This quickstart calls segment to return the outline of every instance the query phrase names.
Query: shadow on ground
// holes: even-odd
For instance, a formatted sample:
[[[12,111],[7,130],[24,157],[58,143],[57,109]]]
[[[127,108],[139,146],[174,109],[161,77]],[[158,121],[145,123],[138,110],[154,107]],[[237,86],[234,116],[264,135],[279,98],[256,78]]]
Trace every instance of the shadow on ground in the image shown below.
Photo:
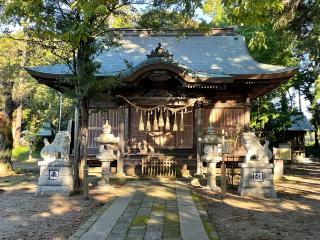
[[[196,192],[201,195],[201,201],[208,213],[211,221],[215,227],[221,239],[230,240],[258,240],[270,240],[285,240],[318,239],[320,235],[320,164],[297,165],[294,174],[286,177],[284,181],[275,182],[278,199],[257,199],[246,197],[242,197],[237,194],[235,189],[229,191],[227,198],[221,199],[220,195],[207,191],[196,189]]]

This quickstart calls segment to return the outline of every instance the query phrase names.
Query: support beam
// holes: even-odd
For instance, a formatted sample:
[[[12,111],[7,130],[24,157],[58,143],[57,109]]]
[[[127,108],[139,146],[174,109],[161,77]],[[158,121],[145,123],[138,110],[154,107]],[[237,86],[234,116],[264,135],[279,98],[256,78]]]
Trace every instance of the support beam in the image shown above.
[[[250,108],[251,106],[250,97],[247,97],[246,100],[245,105],[245,109],[244,124],[244,131],[249,131],[250,127],[249,125],[250,123]]]
[[[119,139],[120,137],[119,148],[120,156],[118,157],[117,164],[117,175],[124,175],[123,170],[123,161],[125,146],[125,108],[124,106],[120,106],[118,109],[119,113]]]
[[[203,174],[202,173],[202,169],[201,154],[201,146],[198,140],[200,138],[202,138],[203,121],[202,114],[202,110],[201,106],[197,105],[199,106],[195,106],[195,124],[196,124],[195,128],[195,132],[196,140],[195,138],[196,143],[197,155],[197,170],[196,174],[199,175]]]

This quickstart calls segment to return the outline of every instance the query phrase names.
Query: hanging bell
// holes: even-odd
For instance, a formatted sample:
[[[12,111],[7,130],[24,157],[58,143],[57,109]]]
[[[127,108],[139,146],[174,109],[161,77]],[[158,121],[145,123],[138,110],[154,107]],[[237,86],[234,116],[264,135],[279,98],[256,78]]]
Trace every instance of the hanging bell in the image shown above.
[[[170,129],[170,122],[169,115],[169,111],[167,111],[166,119],[165,128],[168,132]]]
[[[157,110],[155,110],[155,112],[153,126],[154,131],[158,131],[159,130],[158,123],[157,114]]]
[[[144,122],[143,121],[142,110],[141,113],[139,124],[139,131],[144,131]]]
[[[160,113],[159,120],[158,124],[159,128],[163,128],[165,126],[164,121],[162,110],[162,109],[161,107]]]
[[[180,125],[180,131],[184,131],[184,118],[183,111],[181,111]]]
[[[177,122],[176,112],[173,114],[175,114],[174,119],[173,131],[178,131],[178,127]]]
[[[151,131],[150,115],[148,111],[147,120],[146,127],[146,131]]]

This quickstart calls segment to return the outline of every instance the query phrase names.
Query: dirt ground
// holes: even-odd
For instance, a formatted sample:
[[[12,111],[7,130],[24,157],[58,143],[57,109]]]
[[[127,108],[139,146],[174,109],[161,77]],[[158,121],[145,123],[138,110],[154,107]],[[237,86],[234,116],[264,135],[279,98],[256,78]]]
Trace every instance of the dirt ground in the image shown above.
[[[90,200],[84,200],[81,195],[77,195],[69,197],[64,197],[57,195],[49,197],[34,197],[36,190],[38,177],[34,172],[38,172],[36,166],[36,161],[32,162],[23,162],[16,164],[15,168],[25,170],[28,172],[10,177],[4,177],[0,178],[0,239],[7,239],[11,240],[26,239],[34,240],[39,239],[67,239],[101,206],[109,199],[113,196],[114,192],[112,190],[107,194],[92,190],[90,192]],[[116,185],[114,191],[118,190]]]
[[[236,189],[232,190],[228,189],[228,194],[225,199],[221,199],[220,195],[214,194],[212,192],[196,189],[196,192],[202,196],[202,202],[209,215],[210,220],[215,227],[218,234],[221,240],[305,240],[315,240],[320,239],[320,164],[297,165],[293,175],[285,175],[285,180],[276,182],[276,190],[278,194],[278,199],[256,199],[237,195]]]
[[[315,240],[320,239],[320,163],[316,164],[301,165],[296,167],[294,174],[286,174],[285,180],[276,182],[276,188],[278,195],[278,199],[257,199],[238,196],[235,189],[228,188],[227,198],[223,199],[217,194],[198,188],[194,188],[201,197],[202,203],[206,209],[213,224],[221,240],[305,240],[309,239]],[[125,187],[115,185],[114,189],[107,194],[94,190],[90,191],[90,200],[86,202],[80,194],[68,198],[60,196],[42,197],[34,197],[38,177],[35,173],[39,171],[35,168],[37,162],[24,162],[15,168],[28,169],[24,174],[20,174],[12,177],[0,178],[0,239],[35,239],[66,239],[70,236],[105,202],[111,198],[114,194],[125,191]]]

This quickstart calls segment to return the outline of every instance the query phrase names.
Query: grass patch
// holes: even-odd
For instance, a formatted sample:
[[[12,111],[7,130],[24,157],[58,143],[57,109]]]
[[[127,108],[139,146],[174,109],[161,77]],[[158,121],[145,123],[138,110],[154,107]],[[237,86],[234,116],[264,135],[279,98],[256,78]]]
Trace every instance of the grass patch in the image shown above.
[[[173,209],[167,208],[166,207],[165,211],[163,231],[163,235],[164,239],[179,239],[181,236],[180,228],[178,211]]]
[[[29,159],[29,147],[27,146],[16,146],[12,151],[12,158],[16,160],[25,161]],[[38,151],[33,151],[32,153],[32,157],[35,158],[40,158],[40,152]]]
[[[201,200],[199,198],[198,195],[193,192],[191,192],[191,194],[193,201],[197,202]]]
[[[220,240],[216,233],[216,232],[211,223],[206,219],[202,219],[203,224],[206,232],[210,240]]]
[[[179,223],[173,223],[169,221],[165,221],[164,223],[163,234],[163,238],[166,239],[180,239],[181,236],[180,231],[180,227]]]
[[[131,206],[140,206],[142,202],[142,200],[133,200],[128,204]]]
[[[149,218],[149,216],[143,215],[141,216],[136,216],[131,223],[131,226],[143,226],[147,225]]]
[[[201,214],[200,214],[200,217],[203,224],[205,230],[209,238],[209,240],[220,240],[220,239],[217,234],[206,213],[205,215]],[[196,193],[192,191],[191,194],[192,198],[195,203],[196,207],[198,211],[205,211],[201,203],[201,199]]]
[[[165,206],[163,205],[154,205],[152,210],[158,213],[163,212],[164,212]]]
[[[175,223],[179,223],[179,219],[178,212],[167,212],[166,210],[165,215],[165,221],[169,221]]]
[[[16,175],[14,176],[0,177],[0,187],[6,187],[18,184],[29,179],[30,177],[31,176],[23,175]]]

